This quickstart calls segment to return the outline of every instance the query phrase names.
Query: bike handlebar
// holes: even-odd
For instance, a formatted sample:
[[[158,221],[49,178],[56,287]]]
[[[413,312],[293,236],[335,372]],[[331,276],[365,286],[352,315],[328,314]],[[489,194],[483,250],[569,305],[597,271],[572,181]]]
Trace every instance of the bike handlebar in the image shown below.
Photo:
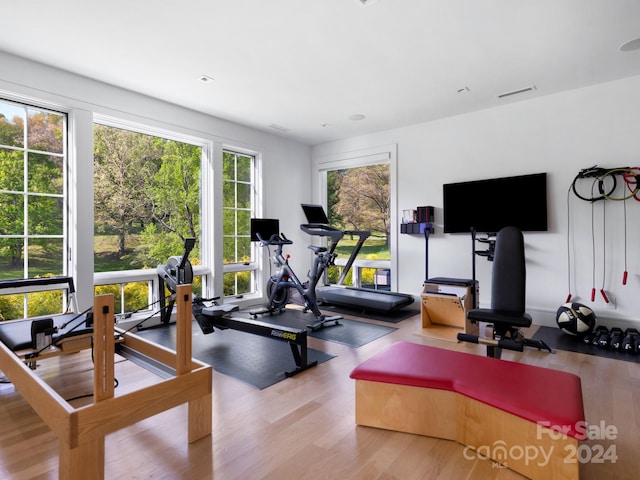
[[[293,241],[286,238],[284,234],[280,233],[281,234],[272,234],[268,240],[263,239],[260,233],[256,233],[256,236],[260,242],[260,244],[264,246],[269,245],[286,245],[293,244]]]

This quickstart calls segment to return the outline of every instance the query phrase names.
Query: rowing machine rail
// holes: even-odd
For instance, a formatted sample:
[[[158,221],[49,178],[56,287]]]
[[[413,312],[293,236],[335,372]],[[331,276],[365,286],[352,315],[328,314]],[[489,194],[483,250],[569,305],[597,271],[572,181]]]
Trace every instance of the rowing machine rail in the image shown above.
[[[297,368],[285,372],[287,378],[317,365],[317,361],[308,362],[307,333],[306,329],[300,329],[254,320],[242,318],[235,318],[230,316],[231,312],[237,310],[237,305],[216,305],[206,308],[202,303],[194,302],[192,307],[194,316],[198,322],[204,334],[212,333],[215,327],[219,329],[231,329],[262,336],[277,340],[288,342]]]

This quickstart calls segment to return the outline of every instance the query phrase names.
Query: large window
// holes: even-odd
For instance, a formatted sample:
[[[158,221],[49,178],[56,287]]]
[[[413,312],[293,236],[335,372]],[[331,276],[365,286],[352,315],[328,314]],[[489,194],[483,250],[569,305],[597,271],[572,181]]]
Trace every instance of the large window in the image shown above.
[[[225,266],[224,281],[224,296],[238,296],[254,292],[253,269],[254,265],[253,251],[250,239],[250,218],[254,216],[255,200],[255,156],[224,150],[223,155],[223,184],[224,240],[224,262]]]
[[[0,279],[32,278],[41,276],[66,274],[66,233],[67,123],[65,114],[31,106],[0,100]],[[41,292],[0,297],[0,320],[61,312],[61,293]]]
[[[150,276],[153,277],[157,265],[166,263],[169,257],[182,255],[185,238],[200,238],[200,176],[202,165],[202,146],[103,124],[94,124],[94,267],[96,272],[115,272],[153,269]],[[134,275],[118,275],[123,279],[116,283],[99,282],[96,293],[113,293],[116,298],[116,309],[125,313],[147,308],[152,296],[151,283],[144,274]],[[199,265],[200,245],[198,241],[189,258],[192,264]],[[199,294],[201,286],[200,278],[194,279],[194,291]]]
[[[390,256],[391,233],[390,212],[391,205],[390,180],[390,163],[380,163],[358,167],[329,170],[326,175],[328,212],[330,224],[348,231],[368,231],[370,235],[360,249],[355,263],[342,280],[343,284],[380,289],[389,289],[391,283],[389,262]],[[336,250],[338,256],[335,267],[329,268],[329,283],[339,282],[345,261],[358,246],[359,236],[348,234],[340,241]]]

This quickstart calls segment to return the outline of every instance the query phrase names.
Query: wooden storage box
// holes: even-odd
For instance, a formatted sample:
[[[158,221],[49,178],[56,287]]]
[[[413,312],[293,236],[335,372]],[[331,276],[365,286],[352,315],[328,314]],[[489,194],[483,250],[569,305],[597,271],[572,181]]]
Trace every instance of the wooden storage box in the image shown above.
[[[457,333],[467,333],[477,335],[479,331],[479,324],[470,322],[467,318],[467,312],[478,306],[478,282],[473,280],[436,277],[428,280],[424,283],[421,298],[421,314],[423,334],[440,338],[457,341]]]

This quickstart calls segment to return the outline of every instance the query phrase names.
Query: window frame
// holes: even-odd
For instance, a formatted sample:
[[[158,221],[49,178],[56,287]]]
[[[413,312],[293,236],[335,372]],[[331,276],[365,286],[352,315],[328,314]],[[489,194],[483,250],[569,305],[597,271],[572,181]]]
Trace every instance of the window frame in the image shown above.
[[[334,154],[312,159],[313,170],[316,177],[314,184],[314,198],[326,208],[328,202],[327,197],[327,171],[354,168],[388,163],[390,168],[390,225],[398,225],[397,204],[397,144],[389,144],[368,149]],[[384,269],[390,270],[391,280],[389,287],[392,291],[398,291],[398,230],[392,227],[389,249],[390,260],[372,260],[356,259],[352,266],[353,271],[352,278],[353,286],[360,287],[360,270],[364,268],[379,270]],[[346,264],[346,260],[336,259],[335,264],[339,266]]]
[[[91,130],[97,124],[192,145],[196,146],[201,148],[200,176],[200,237],[199,239],[202,265],[193,265],[194,277],[202,277],[202,292],[205,297],[214,297],[213,263],[209,263],[213,256],[211,243],[214,226],[210,219],[211,201],[203,192],[210,192],[215,190],[212,182],[212,153],[214,149],[213,142],[203,138],[179,132],[180,129],[172,130],[152,124],[155,122],[143,123],[98,113],[94,113],[91,126]],[[159,296],[160,288],[158,275],[155,269],[134,269],[117,271],[97,272],[93,271],[93,287],[113,285],[119,287],[122,314],[129,313],[124,311],[124,290],[127,284],[142,282],[147,282],[148,297],[148,305],[157,305],[160,300]],[[92,228],[91,238],[93,243],[94,239]],[[175,255],[179,255],[183,252],[176,252]],[[148,314],[150,309],[143,313]]]
[[[224,145],[221,150],[221,186],[220,207],[221,217],[224,217],[224,212],[226,208],[222,194],[224,190],[224,153],[231,153],[237,155],[252,157],[250,186],[251,190],[251,206],[250,218],[257,218],[262,216],[262,177],[261,173],[262,157],[260,153],[256,151],[236,146]],[[257,245],[253,243],[250,249],[251,258],[249,262],[224,263],[224,252],[221,257],[222,271],[222,277],[231,273],[235,274],[245,272],[250,272],[251,278],[250,292],[242,292],[231,295],[224,295],[224,279],[222,283],[222,291],[225,299],[234,300],[259,298],[263,294],[261,286],[264,275],[262,272],[264,264]],[[224,231],[224,225],[221,221],[222,241],[222,253],[224,249],[224,239],[229,236]],[[237,201],[233,208],[237,210]],[[236,231],[234,236],[238,236]]]
[[[62,239],[60,264],[61,272],[47,272],[57,276],[66,277],[71,268],[70,261],[71,254],[70,225],[72,221],[71,208],[71,190],[69,186],[72,180],[72,148],[70,148],[72,135],[72,116],[69,110],[47,102],[35,101],[1,92],[0,101],[24,110],[24,144],[20,147],[8,145],[2,145],[5,149],[22,152],[23,160],[23,191],[3,191],[9,194],[21,195],[25,199],[23,203],[23,225],[21,234],[13,233],[1,236],[5,238],[20,238],[24,239],[22,267],[22,280],[31,279],[29,272],[29,239]],[[62,159],[62,193],[36,192],[30,192],[28,180],[29,160],[30,154],[43,155],[52,155]],[[62,152],[53,152],[29,148],[29,111],[35,111],[47,114],[59,115],[62,119],[61,129],[63,137],[61,141]],[[43,197],[60,199],[62,203],[61,233],[51,234],[34,234],[29,232],[29,216],[28,197]],[[28,309],[29,295],[41,291],[52,290],[46,288],[42,290],[26,291],[15,293],[23,296],[23,317],[27,318],[29,314]],[[60,289],[62,292],[61,311],[66,309],[71,299],[69,292],[65,289]]]

